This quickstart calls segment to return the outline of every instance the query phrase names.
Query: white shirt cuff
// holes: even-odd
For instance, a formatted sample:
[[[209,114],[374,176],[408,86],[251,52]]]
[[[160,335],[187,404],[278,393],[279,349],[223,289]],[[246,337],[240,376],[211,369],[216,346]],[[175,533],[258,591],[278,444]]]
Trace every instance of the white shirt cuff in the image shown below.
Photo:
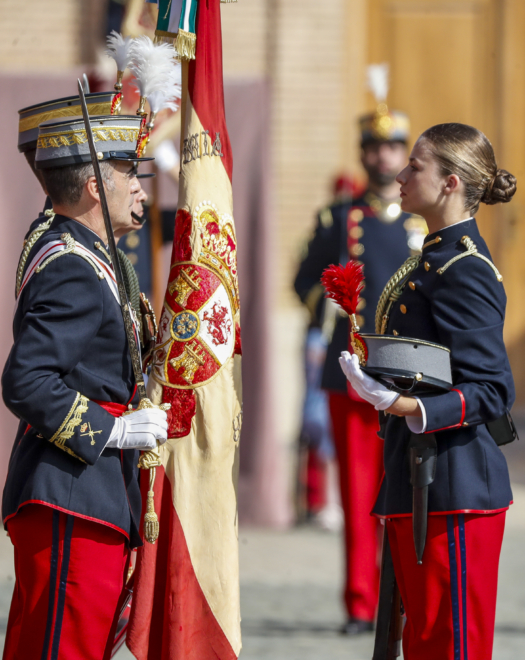
[[[426,411],[424,406],[421,400],[417,397],[415,397],[423,417],[407,416],[405,418],[408,427],[410,431],[416,434],[421,434],[425,432],[427,427],[427,420]]]

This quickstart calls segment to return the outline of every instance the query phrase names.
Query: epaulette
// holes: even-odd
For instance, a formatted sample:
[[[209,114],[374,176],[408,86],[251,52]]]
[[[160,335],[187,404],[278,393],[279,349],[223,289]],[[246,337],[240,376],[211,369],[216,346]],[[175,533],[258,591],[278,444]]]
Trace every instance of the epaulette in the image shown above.
[[[37,226],[24,242],[23,250],[20,257],[17,269],[16,280],[16,297],[18,297],[23,278],[25,267],[30,253],[33,247],[38,240],[50,227],[56,215],[52,209],[48,209],[43,213],[49,218],[47,220]]]
[[[494,264],[485,256],[478,252],[477,248],[473,240],[468,236],[462,236],[461,242],[467,249],[467,251],[461,254],[457,255],[446,263],[445,265],[436,270],[439,275],[441,275],[454,263],[466,257],[471,256],[477,257],[489,265],[495,274],[498,282],[502,282],[504,279]]]
[[[82,258],[93,267],[99,279],[104,279],[105,276],[103,271],[99,269],[93,259],[77,249],[77,244],[74,238],[68,233],[63,233],[60,237],[62,241],[66,244],[65,248],[54,253],[38,265],[35,272],[39,273],[48,265],[55,260],[64,255],[73,253]]]
[[[333,217],[332,212],[330,207],[326,207],[320,211],[319,216],[319,220],[321,224],[325,229],[333,225]]]

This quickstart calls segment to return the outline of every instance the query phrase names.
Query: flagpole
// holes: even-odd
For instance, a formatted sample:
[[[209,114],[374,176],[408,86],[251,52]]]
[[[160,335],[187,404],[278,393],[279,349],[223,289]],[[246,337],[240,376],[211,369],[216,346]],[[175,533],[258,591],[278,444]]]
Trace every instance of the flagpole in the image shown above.
[[[163,245],[162,230],[162,216],[159,204],[159,195],[158,168],[154,164],[152,172],[157,175],[152,178],[152,200],[149,211],[150,224],[151,256],[152,296],[152,305],[156,315],[159,319],[162,309],[165,284],[163,276],[163,268],[162,249]]]

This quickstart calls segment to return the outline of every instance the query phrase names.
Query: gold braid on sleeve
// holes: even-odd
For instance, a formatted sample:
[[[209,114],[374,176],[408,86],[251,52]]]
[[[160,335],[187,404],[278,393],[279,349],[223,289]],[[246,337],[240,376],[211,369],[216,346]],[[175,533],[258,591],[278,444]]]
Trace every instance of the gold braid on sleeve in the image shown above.
[[[54,435],[48,440],[67,453],[84,462],[86,462],[65,444],[74,434],[77,428],[82,422],[82,416],[88,409],[89,399],[77,392],[76,397],[66,417]]]
[[[375,329],[377,334],[383,334],[385,333],[390,311],[393,305],[399,298],[404,288],[408,277],[419,265],[422,256],[418,255],[409,257],[390,279],[387,283],[381,295],[377,306],[375,318]]]

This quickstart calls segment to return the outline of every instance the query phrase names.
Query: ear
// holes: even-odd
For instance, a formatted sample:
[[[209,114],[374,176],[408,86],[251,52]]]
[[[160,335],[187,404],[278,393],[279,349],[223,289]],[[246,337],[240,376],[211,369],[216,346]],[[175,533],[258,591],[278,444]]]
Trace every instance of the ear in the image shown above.
[[[91,199],[96,202],[100,202],[100,198],[99,194],[98,187],[95,176],[90,176],[85,185],[85,190],[89,197]]]
[[[461,179],[455,174],[450,174],[446,179],[445,186],[443,190],[444,194],[451,194],[455,192],[459,191],[462,186]]]

